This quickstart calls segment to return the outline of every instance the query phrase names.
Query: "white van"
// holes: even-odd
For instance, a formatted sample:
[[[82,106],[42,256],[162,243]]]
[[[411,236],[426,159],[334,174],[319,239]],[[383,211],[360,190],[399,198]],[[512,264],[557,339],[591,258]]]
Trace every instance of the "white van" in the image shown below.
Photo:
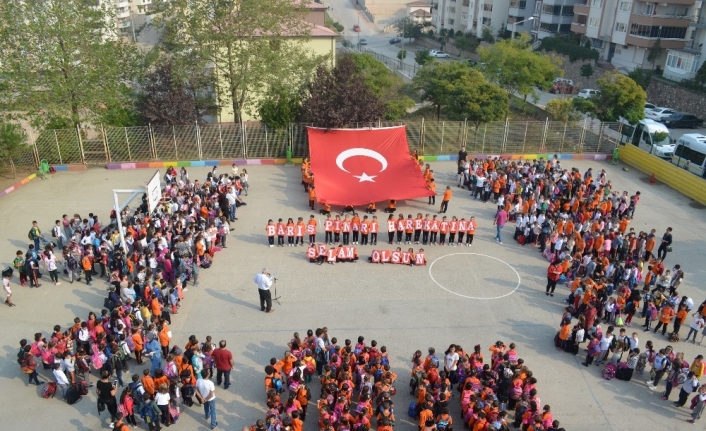
[[[675,147],[671,140],[671,135],[668,128],[664,125],[656,121],[649,119],[643,119],[635,127],[631,139],[631,143],[641,149],[660,158],[671,160]],[[655,133],[659,132],[666,134],[658,143],[655,139]]]
[[[677,141],[672,160],[673,163],[701,177],[706,178],[706,136],[699,134],[683,134]]]
[[[621,142],[626,143],[628,142],[647,152],[656,156],[667,160],[671,160],[675,147],[672,141],[671,135],[667,127],[660,123],[649,119],[640,120],[636,125],[630,125],[625,119],[621,117],[620,121],[624,124],[623,129],[623,134]],[[655,142],[655,134],[659,132],[666,133],[660,141]]]

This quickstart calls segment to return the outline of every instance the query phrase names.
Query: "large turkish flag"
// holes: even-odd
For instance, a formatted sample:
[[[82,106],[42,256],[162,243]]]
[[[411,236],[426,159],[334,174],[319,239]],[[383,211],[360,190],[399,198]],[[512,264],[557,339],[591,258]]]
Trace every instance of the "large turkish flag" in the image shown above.
[[[315,177],[315,188],[318,201],[332,205],[365,205],[371,202],[381,202],[389,199],[402,200],[430,196],[432,192],[426,188],[426,183],[420,169],[411,158],[406,139],[405,126],[375,129],[324,129],[308,127],[308,133],[311,162],[311,170]]]

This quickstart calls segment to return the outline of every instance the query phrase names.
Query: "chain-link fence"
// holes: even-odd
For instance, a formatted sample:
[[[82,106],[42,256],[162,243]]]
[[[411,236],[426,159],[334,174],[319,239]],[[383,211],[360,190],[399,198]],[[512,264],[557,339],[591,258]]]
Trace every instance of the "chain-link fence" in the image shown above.
[[[305,157],[308,153],[307,124],[294,124],[279,130],[274,130],[259,122],[247,122],[242,124],[225,123],[172,126],[120,127],[100,127],[89,129],[46,130],[37,136],[27,150],[12,160],[17,167],[37,167],[44,159],[50,164],[73,164],[104,165],[108,163],[162,161],[258,158],[285,158],[291,150],[291,157]],[[595,120],[586,119],[581,121],[563,122],[541,121],[511,121],[476,124],[469,122],[432,121],[356,123],[351,128],[363,128],[405,126],[410,151],[416,150],[422,155],[454,154],[464,144],[470,153],[486,154],[609,153],[617,146],[623,125],[619,123],[601,123]]]

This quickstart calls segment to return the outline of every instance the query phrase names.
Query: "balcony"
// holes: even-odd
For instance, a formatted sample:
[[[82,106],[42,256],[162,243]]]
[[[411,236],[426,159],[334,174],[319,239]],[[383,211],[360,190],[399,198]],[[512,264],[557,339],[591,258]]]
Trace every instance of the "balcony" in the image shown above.
[[[127,20],[125,21],[119,22],[117,26],[119,29],[123,29],[131,27],[132,23],[132,21],[131,20]]]
[[[644,48],[650,48],[654,45],[658,38],[656,37],[645,37],[628,34],[626,38],[626,44]],[[661,46],[666,49],[679,49],[684,48],[686,41],[683,39],[667,39],[661,38],[660,41]],[[573,23],[572,25],[572,31],[573,29]]]
[[[572,22],[571,25],[571,31],[575,33],[585,35],[587,30],[586,24],[584,23]]]
[[[639,13],[633,13],[631,16],[630,23],[642,24],[652,26],[682,27],[688,26],[691,22],[691,16],[685,15],[680,16],[672,15],[651,15]]]
[[[578,4],[574,4],[574,15],[580,14],[583,15],[588,15],[590,10],[590,7],[586,4],[576,3]]]
[[[119,10],[116,14],[116,18],[118,19],[122,19],[129,18],[131,14],[129,8],[124,10]]]
[[[131,1],[121,1],[117,3],[116,2],[116,7],[120,9],[123,8],[127,8],[129,9]]]

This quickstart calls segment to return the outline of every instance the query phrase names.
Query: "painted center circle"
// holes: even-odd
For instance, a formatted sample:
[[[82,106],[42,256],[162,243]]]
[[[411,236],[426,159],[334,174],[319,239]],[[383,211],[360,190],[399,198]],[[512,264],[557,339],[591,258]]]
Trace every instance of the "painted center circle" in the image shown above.
[[[457,296],[470,299],[481,299],[486,300],[503,298],[512,294],[520,287],[521,277],[514,267],[504,261],[489,255],[477,253],[452,253],[438,258],[432,262],[429,268],[429,275],[433,282],[441,288],[450,293]]]

